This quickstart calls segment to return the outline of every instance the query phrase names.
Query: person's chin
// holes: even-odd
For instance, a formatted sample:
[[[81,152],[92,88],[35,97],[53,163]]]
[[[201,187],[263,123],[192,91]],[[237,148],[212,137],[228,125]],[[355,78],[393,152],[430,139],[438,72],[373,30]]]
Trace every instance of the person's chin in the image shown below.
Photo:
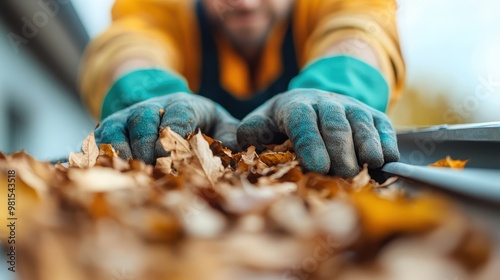
[[[242,47],[249,47],[260,46],[265,39],[265,36],[260,33],[258,33],[250,31],[244,31],[237,33],[237,35],[236,36],[232,36],[232,39],[233,43]]]
[[[234,41],[238,41],[242,43],[244,42],[247,44],[252,44],[252,42],[256,42],[259,43],[265,40],[266,36],[268,32],[266,29],[260,26],[248,26],[250,27],[235,28],[228,32]]]

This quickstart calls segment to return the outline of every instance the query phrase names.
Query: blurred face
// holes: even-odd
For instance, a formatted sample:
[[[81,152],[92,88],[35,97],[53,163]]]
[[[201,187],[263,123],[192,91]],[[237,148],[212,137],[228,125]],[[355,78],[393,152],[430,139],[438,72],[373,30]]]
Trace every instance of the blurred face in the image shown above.
[[[265,41],[269,32],[275,23],[287,17],[295,0],[202,0],[209,16],[212,20],[214,24],[224,31],[224,32],[237,47],[246,48],[260,48]]]

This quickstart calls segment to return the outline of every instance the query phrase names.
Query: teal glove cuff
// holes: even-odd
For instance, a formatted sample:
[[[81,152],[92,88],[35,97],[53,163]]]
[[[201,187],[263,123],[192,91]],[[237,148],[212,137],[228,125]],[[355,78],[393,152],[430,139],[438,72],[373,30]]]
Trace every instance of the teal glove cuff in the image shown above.
[[[180,76],[158,69],[147,69],[143,70],[137,70],[125,75],[116,81],[106,95],[103,104],[101,114],[101,120],[120,110],[150,98],[161,96],[172,93],[181,92],[190,92],[187,83]]]
[[[314,62],[301,71],[302,72],[289,83],[289,90],[300,88],[312,88],[350,96],[382,112],[386,111],[389,98],[389,87],[387,82],[380,72],[376,69],[362,61],[349,56],[335,56],[321,59]]]

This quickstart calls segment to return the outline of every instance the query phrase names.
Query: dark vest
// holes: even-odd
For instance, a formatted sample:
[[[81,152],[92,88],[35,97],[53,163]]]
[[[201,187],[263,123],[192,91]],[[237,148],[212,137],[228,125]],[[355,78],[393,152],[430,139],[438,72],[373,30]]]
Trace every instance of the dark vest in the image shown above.
[[[235,97],[224,89],[220,84],[220,70],[216,44],[214,37],[211,30],[209,21],[201,3],[197,1],[197,15],[202,45],[202,58],[201,79],[200,88],[198,94],[207,97],[223,106],[227,110],[236,118],[241,119],[256,108],[275,95],[287,90],[290,80],[298,74],[299,70],[293,37],[292,20],[290,20],[282,46],[281,58],[283,65],[283,72],[276,81],[275,81],[264,90],[256,93],[250,99],[241,100]]]

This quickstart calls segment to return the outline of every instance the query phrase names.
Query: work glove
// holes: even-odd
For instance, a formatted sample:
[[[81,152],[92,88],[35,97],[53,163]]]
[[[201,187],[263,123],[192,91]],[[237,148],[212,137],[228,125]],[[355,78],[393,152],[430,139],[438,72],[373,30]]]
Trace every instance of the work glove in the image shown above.
[[[164,128],[169,127],[175,132],[185,137],[199,128],[204,133],[222,141],[228,148],[237,149],[236,130],[239,121],[233,117],[220,105],[204,97],[190,93],[183,80],[164,71],[151,69],[135,71],[119,79],[112,87],[105,99],[102,112],[104,119],[95,132],[96,142],[110,144],[119,152],[120,157],[127,159],[132,158],[142,160],[149,164],[154,164],[156,159],[167,155],[159,140],[159,132]]]
[[[380,168],[385,162],[398,161],[399,155],[395,133],[389,119],[381,110],[385,110],[388,98],[388,86],[381,74],[375,69],[360,61],[349,57],[341,56],[322,60],[308,67],[291,82],[288,91],[277,95],[259,107],[243,119],[237,130],[238,143],[243,149],[253,144],[259,150],[263,150],[265,144],[278,143],[288,136],[302,166],[308,171],[347,177],[352,177],[358,174],[361,165],[367,163],[369,168]],[[321,87],[329,91],[316,89]],[[373,98],[373,96],[378,94],[379,98]]]

